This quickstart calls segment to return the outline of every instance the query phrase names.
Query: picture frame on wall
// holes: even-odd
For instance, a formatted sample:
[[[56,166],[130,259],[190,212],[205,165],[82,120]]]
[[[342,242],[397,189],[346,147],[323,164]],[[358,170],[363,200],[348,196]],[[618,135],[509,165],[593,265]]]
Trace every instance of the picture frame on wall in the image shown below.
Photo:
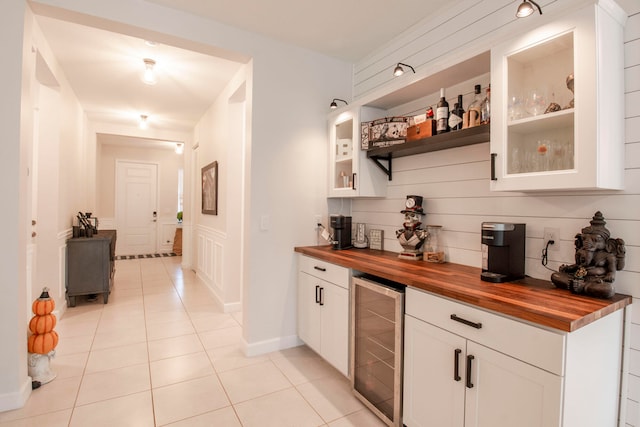
[[[218,162],[215,161],[202,168],[202,214],[217,215],[218,199]]]

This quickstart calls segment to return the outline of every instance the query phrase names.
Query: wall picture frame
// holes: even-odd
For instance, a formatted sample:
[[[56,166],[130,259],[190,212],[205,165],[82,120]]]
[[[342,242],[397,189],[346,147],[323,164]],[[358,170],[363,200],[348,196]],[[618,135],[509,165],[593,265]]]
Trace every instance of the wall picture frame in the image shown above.
[[[215,161],[202,168],[202,214],[213,215],[217,215],[218,207],[218,162]]]

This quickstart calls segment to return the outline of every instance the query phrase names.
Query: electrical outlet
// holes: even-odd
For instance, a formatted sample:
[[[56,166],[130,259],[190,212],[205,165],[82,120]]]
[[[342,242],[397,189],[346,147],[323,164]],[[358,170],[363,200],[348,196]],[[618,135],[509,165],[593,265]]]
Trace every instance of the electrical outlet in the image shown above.
[[[322,216],[318,214],[317,213],[314,217],[314,230],[317,230],[321,227],[317,224],[321,224],[322,222]]]
[[[559,241],[558,233],[558,229],[552,228],[548,228],[544,227],[543,244],[546,249],[549,241],[554,241],[554,244],[549,245],[549,249],[556,247],[557,249]]]

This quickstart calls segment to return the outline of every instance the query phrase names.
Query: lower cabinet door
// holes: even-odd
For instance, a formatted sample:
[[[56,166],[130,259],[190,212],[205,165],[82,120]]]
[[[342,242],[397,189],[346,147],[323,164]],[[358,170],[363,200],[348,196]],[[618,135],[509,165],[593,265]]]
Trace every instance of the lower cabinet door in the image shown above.
[[[298,308],[297,312],[298,316],[298,336],[303,341],[311,348],[319,354],[321,351],[321,336],[320,332],[321,324],[321,307],[318,302],[319,289],[323,281],[308,274],[303,272],[298,272]]]
[[[560,426],[561,418],[562,385],[563,378],[473,342],[469,341],[467,345],[467,355],[472,356],[470,377],[473,387],[466,389],[465,427],[547,427]]]
[[[408,427],[464,427],[466,349],[466,339],[407,315],[405,319],[403,410],[403,423]]]
[[[349,364],[349,290],[324,281],[320,292],[321,316],[321,354],[325,359],[346,376],[348,376]]]

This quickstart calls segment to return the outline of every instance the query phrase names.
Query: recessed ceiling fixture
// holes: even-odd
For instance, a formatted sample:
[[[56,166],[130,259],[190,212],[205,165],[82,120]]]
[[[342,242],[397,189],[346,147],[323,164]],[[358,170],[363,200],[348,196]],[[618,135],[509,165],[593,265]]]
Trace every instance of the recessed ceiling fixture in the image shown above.
[[[176,154],[182,154],[184,150],[184,144],[182,143],[176,143],[176,147],[175,150]]]
[[[396,77],[404,74],[404,70],[402,66],[405,66],[410,68],[413,72],[415,75],[415,69],[411,66],[410,65],[399,62],[394,69],[393,73]]]
[[[524,0],[518,7],[516,14],[516,18],[521,18],[529,16],[534,13],[535,10],[533,6],[537,8],[541,16],[542,13],[541,8],[535,1],[531,0]]]
[[[155,85],[157,81],[155,75],[154,68],[156,64],[155,60],[148,58],[144,58],[143,61],[145,66],[145,70],[143,76],[143,82],[149,85]]]
[[[337,104],[336,101],[340,101],[346,103],[344,104],[348,105],[347,101],[341,99],[335,98],[334,98],[331,103],[330,106],[331,109],[335,109],[337,108]]]
[[[140,117],[139,128],[144,130],[148,128],[148,116],[143,114],[141,114]]]

